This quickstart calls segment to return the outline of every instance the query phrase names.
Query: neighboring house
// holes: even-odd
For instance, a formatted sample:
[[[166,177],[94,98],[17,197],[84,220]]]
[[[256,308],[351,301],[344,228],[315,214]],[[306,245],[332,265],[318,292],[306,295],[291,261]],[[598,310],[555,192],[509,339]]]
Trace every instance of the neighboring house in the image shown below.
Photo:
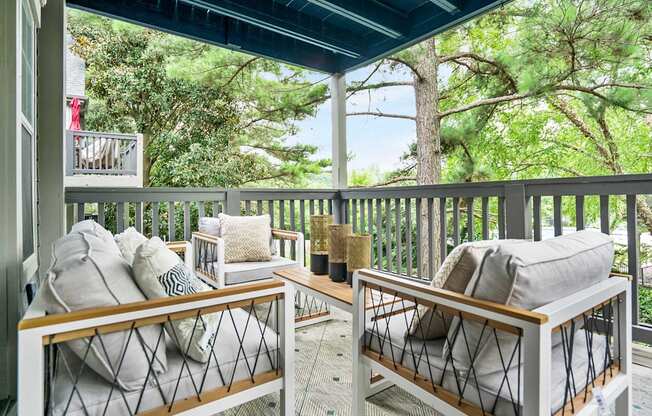
[[[70,187],[90,186],[95,187],[142,187],[142,136],[138,134],[122,134],[86,131],[85,118],[89,100],[85,93],[85,78],[86,65],[84,60],[71,51],[74,41],[70,34],[66,34],[66,53],[65,57],[66,75],[66,120],[65,125],[68,132],[66,139],[66,171],[65,186]]]
[[[73,53],[71,49],[74,42],[73,38],[70,34],[66,34],[66,41],[67,46],[66,53],[66,126],[68,129],[71,123],[72,115],[71,105],[74,98],[78,99],[80,106],[80,112],[81,130],[85,130],[84,116],[88,105],[88,98],[85,94],[85,77],[86,65],[84,60]]]

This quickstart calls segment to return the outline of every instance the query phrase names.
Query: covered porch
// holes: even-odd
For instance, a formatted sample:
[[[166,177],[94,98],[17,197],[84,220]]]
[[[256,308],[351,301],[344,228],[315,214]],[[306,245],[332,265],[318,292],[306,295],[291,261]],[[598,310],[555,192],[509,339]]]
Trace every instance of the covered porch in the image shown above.
[[[17,139],[5,144],[0,224],[8,231],[0,243],[3,258],[1,302],[7,309],[7,321],[0,329],[1,398],[13,403],[21,377],[16,368],[20,353],[15,330],[47,270],[53,244],[79,222],[90,218],[116,235],[132,227],[149,238],[156,236],[167,242],[191,241],[201,218],[218,216],[221,212],[233,216],[270,215],[271,228],[301,233],[307,242],[302,248],[280,234],[279,255],[310,267],[311,215],[332,214],[336,224],[350,224],[354,233],[371,235],[371,269],[427,286],[449,253],[459,244],[482,240],[524,239],[538,241],[590,228],[615,236],[617,256],[613,271],[631,276],[630,298],[631,338],[636,344],[633,370],[633,415],[652,415],[652,399],[644,388],[652,379],[652,370],[638,364],[651,365],[652,356],[643,344],[652,345],[652,324],[639,301],[642,292],[649,292],[641,265],[641,199],[652,195],[652,174],[368,188],[347,186],[346,72],[360,67],[503,4],[502,0],[384,2],[323,0],[294,2],[170,1],[110,2],[98,0],[73,0],[23,1],[11,0],[0,9],[8,16],[6,28],[13,49],[18,49],[24,2],[33,20],[35,55],[33,83],[39,94],[29,97],[37,115],[30,124],[21,112],[20,64],[13,62],[13,71],[0,78],[13,100],[4,100],[0,110],[7,115],[6,134]],[[331,73],[332,161],[332,186],[327,189],[260,189],[85,187],[66,186],[66,174],[85,167],[70,165],[70,139],[66,139],[65,112],[65,7],[70,6],[222,46]],[[329,321],[296,330],[296,380],[289,384],[295,389],[296,414],[351,414],[351,316],[334,311]],[[367,414],[430,414],[434,410],[399,388],[390,387],[367,400]],[[280,397],[278,391],[230,410],[231,414],[275,414],[292,395]],[[585,211],[589,201],[598,206],[597,216]],[[120,168],[133,173],[133,166]],[[283,340],[283,349],[292,346]]]

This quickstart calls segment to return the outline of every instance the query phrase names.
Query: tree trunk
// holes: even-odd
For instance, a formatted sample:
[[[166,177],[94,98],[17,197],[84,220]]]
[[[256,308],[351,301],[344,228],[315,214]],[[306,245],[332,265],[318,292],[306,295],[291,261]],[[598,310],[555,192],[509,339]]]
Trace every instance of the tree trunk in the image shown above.
[[[416,107],[417,163],[417,183],[421,186],[440,183],[441,169],[440,122],[438,115],[439,97],[438,74],[439,61],[436,51],[436,40],[432,38],[425,42],[421,57],[416,67],[418,73],[414,73],[414,83]],[[421,272],[421,276],[434,278],[429,269],[429,259],[433,260],[433,270],[437,270],[440,260],[439,251],[439,210],[438,201],[434,202],[433,219],[432,253],[429,253],[428,203],[423,200],[421,212],[421,237],[420,246],[421,262],[418,266]]]

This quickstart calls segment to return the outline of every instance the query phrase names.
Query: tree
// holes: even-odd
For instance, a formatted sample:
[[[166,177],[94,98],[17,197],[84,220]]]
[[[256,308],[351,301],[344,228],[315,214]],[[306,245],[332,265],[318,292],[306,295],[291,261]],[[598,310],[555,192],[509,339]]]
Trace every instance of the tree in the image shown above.
[[[317,148],[310,146],[285,144],[286,137],[295,132],[294,121],[313,114],[320,97],[325,95],[325,87],[308,82],[303,71],[299,69],[123,23],[79,12],[70,12],[69,29],[75,40],[74,51],[87,61],[87,89],[92,103],[86,122],[92,130],[136,132],[143,133],[145,150],[144,165],[145,184],[157,186],[239,186],[253,183],[276,182],[287,183],[310,173],[319,173],[328,164],[328,160],[312,160]],[[313,97],[315,104],[305,106],[305,97]],[[203,72],[200,66],[211,66]],[[296,102],[304,103],[300,109]]]

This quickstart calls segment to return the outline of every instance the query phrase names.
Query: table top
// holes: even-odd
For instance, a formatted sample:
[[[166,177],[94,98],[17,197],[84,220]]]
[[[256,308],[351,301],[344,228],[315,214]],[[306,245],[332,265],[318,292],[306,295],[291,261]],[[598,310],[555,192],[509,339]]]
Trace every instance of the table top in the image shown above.
[[[353,289],[345,282],[333,282],[328,275],[316,275],[306,268],[300,267],[291,267],[273,272],[278,276],[295,284],[301,286],[319,294],[328,302],[331,300],[335,300],[334,304],[344,304],[349,312],[352,310],[353,302]],[[384,302],[381,303],[381,294],[376,291],[367,291],[366,308],[368,309],[385,305],[385,308],[393,302],[399,302],[401,301],[388,294],[382,294],[382,298]]]

